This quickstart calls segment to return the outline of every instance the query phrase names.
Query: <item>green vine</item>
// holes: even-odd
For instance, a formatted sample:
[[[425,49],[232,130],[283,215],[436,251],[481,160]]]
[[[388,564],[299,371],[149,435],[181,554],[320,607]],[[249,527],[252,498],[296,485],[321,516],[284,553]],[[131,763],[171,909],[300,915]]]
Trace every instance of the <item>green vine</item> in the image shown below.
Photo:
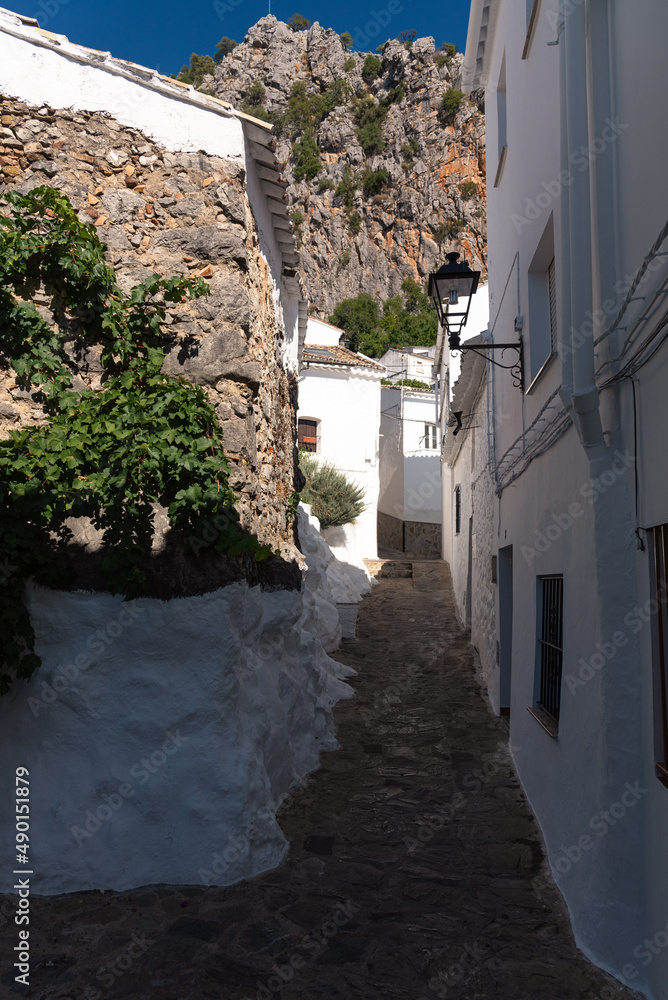
[[[0,639],[0,695],[8,691],[13,677],[28,679],[42,662],[34,651],[35,636],[22,595],[31,577],[46,585],[67,586],[58,558],[74,535],[68,519],[87,518],[102,534],[101,568],[108,591],[133,599],[146,591],[146,570],[155,531],[154,519],[157,507],[167,510],[170,527],[178,529],[190,551],[200,551],[202,527],[214,519],[219,528],[210,547],[231,557],[249,551],[258,561],[270,555],[272,550],[241,530],[230,486],[221,429],[205,391],[181,378],[163,375],[161,369],[171,337],[165,325],[165,304],[209,294],[204,279],[153,276],[124,296],[106,259],[95,228],[81,223],[67,196],[42,186],[25,195],[6,193],[7,215],[0,218],[0,368],[13,369],[19,388],[35,392],[45,411],[45,422],[13,431],[0,444],[0,607],[3,623]],[[73,390],[76,353],[96,346],[101,350],[101,389]],[[54,322],[41,317],[32,299],[38,291],[46,295]]]

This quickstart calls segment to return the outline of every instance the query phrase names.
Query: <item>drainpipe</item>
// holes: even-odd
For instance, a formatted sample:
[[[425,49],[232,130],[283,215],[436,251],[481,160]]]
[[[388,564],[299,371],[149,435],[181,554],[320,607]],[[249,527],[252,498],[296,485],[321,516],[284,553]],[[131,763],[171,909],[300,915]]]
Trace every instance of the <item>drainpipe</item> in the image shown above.
[[[558,290],[562,337],[560,353],[561,367],[561,382],[560,395],[564,405],[574,419],[572,400],[573,392],[573,373],[572,352],[570,340],[571,320],[570,275],[571,261],[569,231],[570,207],[570,188],[564,185],[559,205],[559,225],[557,229],[557,237],[559,248]],[[566,48],[563,33],[565,27],[564,0],[560,0],[559,8],[558,39],[553,44],[559,46],[560,110],[560,164],[562,176],[566,175],[570,169],[569,161]]]
[[[572,255],[570,262],[571,326],[573,337],[577,337],[572,356],[573,391],[572,403],[581,442],[591,460],[605,460],[605,446],[599,409],[599,396],[595,381],[593,336],[587,336],[582,329],[573,331],[573,323],[584,324],[593,313],[592,292],[593,273],[592,242],[592,205],[590,193],[590,170],[580,171],[575,170],[570,188],[569,207],[569,228],[572,248],[577,247],[577,253]],[[566,78],[569,154],[583,147],[588,148],[590,142],[588,108],[583,96],[587,94],[587,51],[585,10],[575,7],[566,18],[561,44],[565,44]]]

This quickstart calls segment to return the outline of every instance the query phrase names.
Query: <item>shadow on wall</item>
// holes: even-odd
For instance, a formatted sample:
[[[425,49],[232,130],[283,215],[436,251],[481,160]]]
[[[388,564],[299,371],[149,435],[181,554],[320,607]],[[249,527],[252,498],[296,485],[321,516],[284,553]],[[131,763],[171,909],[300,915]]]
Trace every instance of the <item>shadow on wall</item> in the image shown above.
[[[415,558],[441,560],[441,538],[442,534],[441,525],[437,523],[413,521],[405,521],[379,511],[378,516],[378,534],[379,554],[381,549],[402,553]]]

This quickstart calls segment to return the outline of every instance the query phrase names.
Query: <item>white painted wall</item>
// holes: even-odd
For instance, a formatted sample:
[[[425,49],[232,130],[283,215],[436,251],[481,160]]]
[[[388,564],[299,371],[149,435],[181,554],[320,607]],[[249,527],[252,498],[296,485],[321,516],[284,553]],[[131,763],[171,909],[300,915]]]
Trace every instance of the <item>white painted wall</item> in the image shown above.
[[[308,368],[303,367],[299,377],[299,417],[319,420],[319,456],[332,464],[364,489],[367,507],[356,523],[343,535],[331,536],[328,540],[340,559],[347,559],[359,566],[364,558],[377,558],[377,509],[379,490],[380,381],[382,374],[381,370],[359,368],[333,367],[312,363]]]
[[[334,346],[339,345],[341,337],[344,335],[344,331],[327,322],[313,317],[309,317],[307,324],[306,338],[305,343],[309,345]]]
[[[398,389],[383,387],[381,402],[381,490],[379,510],[400,520],[424,522],[437,524],[441,522],[440,435],[438,430],[436,449],[425,447],[425,424],[437,424],[435,394],[411,389]]]
[[[611,2],[570,4],[560,31],[557,0],[543,0],[527,59],[521,59],[527,29],[525,5],[493,1],[481,77],[486,86],[489,264],[491,332],[496,342],[514,340],[515,317],[523,316],[527,391],[521,394],[505,373],[494,370],[491,397],[494,409],[492,448],[498,504],[498,534],[484,541],[486,557],[513,545],[513,575],[511,745],[521,779],[545,836],[551,867],[568,903],[578,944],[598,963],[653,1000],[668,998],[668,952],[664,944],[668,906],[668,874],[662,861],[668,817],[668,791],[655,777],[651,624],[635,613],[650,599],[648,555],[636,547],[635,527],[668,522],[668,465],[656,434],[665,424],[665,348],[638,373],[636,416],[640,512],[635,511],[633,402],[630,383],[600,392],[598,408],[604,436],[583,406],[596,367],[599,386],[615,369],[605,364],[619,348],[662,277],[660,268],[641,291],[646,299],[630,308],[624,331],[593,351],[592,342],[612,321],[637,270],[668,216],[668,193],[660,175],[668,149],[660,49],[668,31],[668,7],[658,0],[632,6]],[[564,671],[558,740],[550,738],[525,709],[536,702],[537,576],[564,575]],[[559,341],[555,355],[537,376],[545,358],[531,268],[542,255],[552,224],[558,288]],[[496,89],[505,58],[508,156],[498,186],[494,186],[499,152]],[[481,38],[474,22],[483,6],[475,2],[466,60],[471,87]],[[561,435],[558,422],[566,405],[576,422]],[[556,437],[541,451],[539,435],[551,422]],[[592,18],[588,77],[585,14]],[[666,310],[656,301],[655,320]]]
[[[317,634],[312,605],[298,592],[265,592],[238,583],[203,596],[169,601],[143,599],[126,603],[110,595],[29,590],[28,601],[43,664],[31,682],[18,682],[0,704],[0,752],[6,765],[0,777],[0,794],[12,798],[15,767],[29,767],[31,784],[31,827],[44,833],[31,839],[32,891],[47,895],[96,888],[122,890],[146,884],[229,884],[277,865],[288,848],[274,814],[289,788],[317,766],[320,750],[336,748],[330,705],[353,692],[341,679],[352,672],[326,656]],[[0,838],[7,857],[14,839],[14,819],[3,811]],[[0,889],[8,891],[15,880],[9,869],[0,876]]]

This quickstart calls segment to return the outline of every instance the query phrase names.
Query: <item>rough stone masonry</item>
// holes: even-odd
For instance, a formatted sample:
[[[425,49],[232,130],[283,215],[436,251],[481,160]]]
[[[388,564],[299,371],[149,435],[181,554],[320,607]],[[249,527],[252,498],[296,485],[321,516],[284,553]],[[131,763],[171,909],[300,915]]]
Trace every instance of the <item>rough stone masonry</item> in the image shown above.
[[[286,526],[286,501],[295,488],[294,414],[296,410],[296,379],[281,365],[281,329],[277,325],[270,272],[258,249],[257,228],[245,192],[245,172],[240,163],[200,153],[169,153],[136,129],[124,127],[106,113],[78,113],[34,107],[0,95],[0,195],[11,188],[23,193],[45,183],[68,195],[83,221],[96,226],[124,292],[153,274],[201,276],[207,280],[211,295],[169,307],[167,320],[177,339],[163,366],[167,374],[182,375],[204,387],[220,419],[242,526],[291,557],[295,555],[293,528]],[[36,394],[18,389],[11,371],[0,371],[0,433],[44,419]],[[79,388],[100,386],[99,352],[92,348],[76,364]],[[36,303],[48,321],[47,296]]]

